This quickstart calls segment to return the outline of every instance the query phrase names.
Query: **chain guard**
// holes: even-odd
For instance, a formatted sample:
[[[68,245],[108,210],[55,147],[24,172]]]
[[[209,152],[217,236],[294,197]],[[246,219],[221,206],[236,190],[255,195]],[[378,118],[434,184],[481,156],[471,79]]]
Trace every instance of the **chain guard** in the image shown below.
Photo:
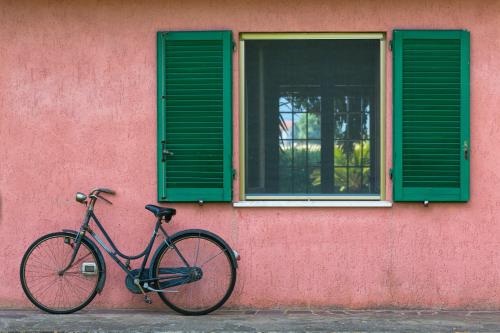
[[[134,284],[134,279],[127,275],[125,279],[125,283],[128,290],[135,294],[140,294],[142,293],[138,286]],[[139,279],[147,279],[149,276],[149,269],[145,268],[142,273]],[[132,275],[137,276],[139,273],[140,269],[135,269],[131,271]],[[144,288],[144,292],[148,293],[150,291]]]

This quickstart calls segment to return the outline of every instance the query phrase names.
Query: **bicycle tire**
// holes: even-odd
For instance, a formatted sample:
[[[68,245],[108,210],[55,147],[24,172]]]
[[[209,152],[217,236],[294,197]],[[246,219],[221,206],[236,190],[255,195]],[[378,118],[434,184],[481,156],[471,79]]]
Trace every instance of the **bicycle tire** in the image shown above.
[[[165,304],[175,311],[185,315],[204,315],[214,311],[221,307],[228,299],[232,293],[236,282],[236,267],[231,258],[232,250],[215,235],[207,231],[199,230],[187,230],[178,233],[170,239],[170,243],[175,245],[185,258],[187,250],[193,248],[185,247],[187,240],[195,240],[195,244],[200,244],[202,239],[208,242],[203,244],[203,246],[212,246],[221,252],[209,261],[220,265],[216,267],[217,272],[225,271],[229,278],[226,285],[222,285],[222,292],[218,295],[213,303],[207,306],[195,308],[189,308],[180,303],[176,293],[170,293],[158,292],[159,296]],[[153,279],[158,276],[160,266],[166,255],[168,255],[182,265],[180,258],[172,247],[163,243],[153,264],[152,269]],[[208,292],[214,292],[217,288],[210,287],[206,285],[206,275],[208,271],[205,266],[203,276],[199,281],[192,282],[171,288],[174,289],[182,289],[185,296],[188,292],[193,293],[193,288],[199,289],[205,287],[204,290],[197,290],[205,293],[202,297],[206,297]],[[196,262],[197,256],[193,264],[193,258],[186,258],[190,265],[197,266]],[[200,257],[200,262],[208,259]],[[201,267],[209,263],[200,264]],[[224,254],[218,259],[219,254]],[[159,284],[155,285],[160,289]],[[213,261],[217,259],[217,263]]]
[[[98,285],[103,273],[103,268],[97,253],[89,243],[83,238],[76,257],[74,266],[79,255],[85,255],[85,259],[90,253],[94,257],[89,259],[96,263],[98,271],[96,275],[91,279],[95,281],[95,284],[83,301],[71,306],[63,307],[51,307],[38,299],[30,288],[31,282],[27,282],[27,266],[33,253],[39,249],[41,250],[42,245],[52,239],[63,238],[64,243],[70,245],[72,241],[76,238],[76,234],[65,232],[55,232],[43,236],[34,241],[26,251],[22,259],[20,267],[20,278],[22,287],[27,297],[35,306],[44,311],[53,314],[68,314],[80,310],[89,304],[95,297],[98,291]],[[61,269],[64,261],[61,259],[58,264],[56,260],[49,264],[42,263],[43,267],[46,271],[49,279],[57,275],[57,269]],[[55,295],[60,294],[64,296],[65,291],[70,292],[75,296],[81,286],[78,286],[72,289],[67,289],[60,287],[61,292]],[[47,284],[47,280],[44,282],[48,289],[53,287],[52,283]],[[63,248],[67,251],[65,259],[72,250]],[[77,272],[71,272],[75,276],[79,276]],[[71,240],[67,243],[66,243],[67,239]],[[51,251],[45,251],[45,253],[49,253]],[[89,254],[84,254],[87,250]],[[58,281],[56,277],[53,281]],[[81,276],[77,278],[83,279]],[[57,268],[51,266],[58,266]],[[68,274],[67,276],[72,276]],[[64,276],[59,278],[64,278]]]

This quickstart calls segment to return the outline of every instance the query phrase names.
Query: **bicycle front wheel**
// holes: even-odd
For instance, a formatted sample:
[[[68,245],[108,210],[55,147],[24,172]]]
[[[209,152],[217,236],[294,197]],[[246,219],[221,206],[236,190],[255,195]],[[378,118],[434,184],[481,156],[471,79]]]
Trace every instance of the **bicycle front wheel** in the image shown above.
[[[74,251],[75,243],[75,234],[59,232],[43,236],[37,240],[28,248],[21,262],[20,274],[21,284],[26,295],[33,304],[45,312],[56,314],[65,314],[77,311],[89,304],[96,295],[99,280],[102,273],[102,268],[96,253],[86,242],[82,241],[75,259],[72,265],[63,275],[58,273],[67,266]]]
[[[201,269],[202,273],[201,279],[169,288],[164,292],[158,293],[161,299],[174,310],[184,315],[202,315],[210,313],[223,305],[232,293],[236,280],[236,268],[231,259],[230,249],[215,236],[208,232],[199,230],[181,232],[178,236],[174,235],[171,241],[171,246],[164,246],[153,264],[153,271],[156,277],[160,276],[160,268],[172,268],[187,267],[185,260],[190,267],[196,267]]]

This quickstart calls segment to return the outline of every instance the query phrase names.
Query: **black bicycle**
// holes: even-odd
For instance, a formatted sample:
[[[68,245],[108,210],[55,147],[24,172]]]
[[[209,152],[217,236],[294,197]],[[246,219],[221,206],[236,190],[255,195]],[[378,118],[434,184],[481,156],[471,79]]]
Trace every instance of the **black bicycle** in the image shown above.
[[[184,230],[169,236],[163,227],[163,223],[168,223],[176,213],[176,209],[147,205],[145,208],[153,213],[157,219],[152,236],[144,251],[138,255],[128,256],[119,251],[94,213],[95,202],[99,199],[111,204],[102,194],[116,194],[111,189],[99,188],[90,192],[88,196],[80,192],[76,193],[76,201],[87,205],[86,213],[79,231],[65,230],[45,235],[35,241],[24,254],[20,269],[20,277],[23,290],[33,304],[46,312],[57,314],[66,314],[80,310],[90,303],[104,288],[106,277],[106,265],[100,249],[86,234],[90,235],[126,273],[125,285],[133,293],[142,294],[146,303],[151,304],[152,300],[147,293],[156,291],[164,303],[177,312],[187,315],[202,315],[212,312],[224,304],[230,296],[235,286],[238,255],[222,238],[208,231],[196,229]],[[154,253],[150,261],[150,267],[146,266],[154,242],[160,231],[165,238]],[[108,246],[89,226],[92,219],[107,241]],[[140,268],[132,269],[129,261],[143,258]]]

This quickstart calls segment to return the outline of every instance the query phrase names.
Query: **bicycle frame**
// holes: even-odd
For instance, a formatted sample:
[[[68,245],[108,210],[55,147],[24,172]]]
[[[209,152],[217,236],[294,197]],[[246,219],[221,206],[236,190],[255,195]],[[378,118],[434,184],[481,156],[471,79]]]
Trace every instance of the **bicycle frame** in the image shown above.
[[[142,291],[141,283],[154,282],[162,280],[168,280],[186,278],[185,282],[179,283],[175,283],[171,286],[190,282],[189,274],[191,267],[174,244],[169,242],[170,238],[168,234],[162,226],[163,220],[161,217],[157,219],[152,235],[145,249],[140,254],[129,256],[122,253],[116,246],[98,219],[93,210],[97,197],[92,197],[82,224],[74,242],[75,246],[71,259],[67,266],[58,273],[62,275],[73,265],[81,243],[87,231],[92,237],[108,254]],[[151,278],[141,279],[142,274],[146,268],[146,265],[153,245],[158,235],[159,230],[162,232],[165,238],[164,242],[169,246],[174,249],[179,257],[186,266],[185,269],[179,268],[168,268],[162,269],[162,273],[167,275]],[[132,270],[129,265],[130,260],[140,259],[142,256],[143,258],[137,277],[132,274],[138,270]],[[96,224],[111,248],[89,227],[91,219]],[[124,264],[120,259],[120,257],[127,260]],[[166,222],[170,221],[165,219]]]
[[[104,288],[108,271],[102,252],[105,251],[125,273],[124,285],[131,293],[141,295],[147,304],[152,304],[153,300],[148,293],[158,293],[159,298],[168,306],[179,313],[187,315],[201,315],[209,313],[219,308],[227,301],[234,289],[236,281],[239,256],[220,236],[207,230],[193,228],[167,233],[164,223],[169,223],[177,212],[175,208],[163,207],[151,204],[144,207],[156,217],[151,226],[153,230],[149,240],[145,236],[138,252],[128,255],[120,251],[93,210],[98,198],[112,205],[104,194],[113,195],[117,193],[109,188],[94,188],[88,195],[78,191],[74,200],[86,206],[79,228],[67,229],[46,234],[35,240],[24,253],[20,267],[20,280],[22,289],[33,305],[48,313],[61,314],[73,313],[87,306]]]

